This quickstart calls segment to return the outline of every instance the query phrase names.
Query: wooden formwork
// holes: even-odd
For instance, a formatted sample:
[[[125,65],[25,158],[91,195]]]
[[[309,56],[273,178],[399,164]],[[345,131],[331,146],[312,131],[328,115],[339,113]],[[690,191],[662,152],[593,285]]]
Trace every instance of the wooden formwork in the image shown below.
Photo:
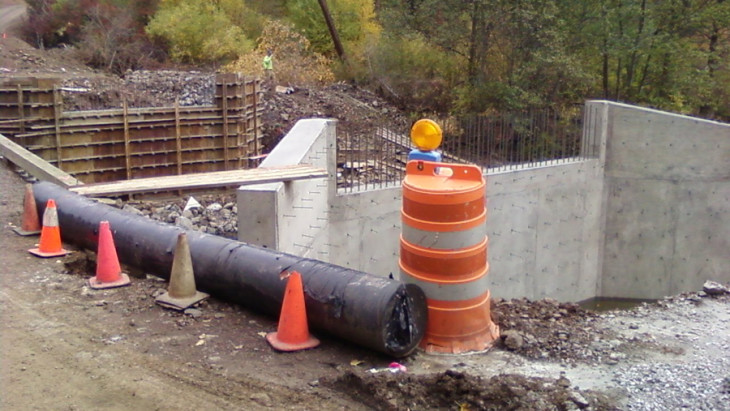
[[[0,132],[35,154],[86,183],[249,168],[249,159],[260,154],[261,124],[258,100],[259,80],[228,73],[216,77],[216,97],[214,106],[130,108],[125,103],[121,109],[92,111],[62,112],[58,80],[34,79],[7,79],[0,81]]]
[[[54,95],[54,87],[59,81],[55,78],[13,77],[15,78],[0,79],[0,134],[11,135],[18,133],[24,133],[28,124],[43,123],[52,123],[56,115],[56,111]]]

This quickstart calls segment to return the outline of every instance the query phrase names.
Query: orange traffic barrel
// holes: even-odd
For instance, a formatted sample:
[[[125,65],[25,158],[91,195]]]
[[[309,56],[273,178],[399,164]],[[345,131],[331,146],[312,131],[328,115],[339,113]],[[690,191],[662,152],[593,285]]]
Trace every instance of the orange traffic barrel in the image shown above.
[[[410,161],[407,165],[405,178],[403,182],[402,229],[400,241],[400,277],[403,282],[418,285],[426,294],[428,305],[428,321],[425,335],[420,345],[427,353],[447,353],[454,354],[486,350],[491,347],[499,334],[498,328],[490,319],[490,294],[487,281],[488,272],[486,223],[487,215],[484,178],[479,167],[471,165],[463,165],[418,161]]]

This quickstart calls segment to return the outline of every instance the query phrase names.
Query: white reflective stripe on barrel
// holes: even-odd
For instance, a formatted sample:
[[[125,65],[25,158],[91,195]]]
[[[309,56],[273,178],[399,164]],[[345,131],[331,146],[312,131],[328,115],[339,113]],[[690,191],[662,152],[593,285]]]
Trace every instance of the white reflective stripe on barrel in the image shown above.
[[[443,301],[460,301],[475,298],[488,292],[488,287],[487,270],[484,271],[480,277],[470,281],[462,283],[437,283],[421,280],[410,275],[402,269],[400,271],[400,280],[405,283],[419,286],[424,292],[428,299]]]
[[[52,227],[58,226],[59,225],[58,220],[58,216],[55,208],[49,207],[47,207],[44,212],[43,217],[43,226]]]
[[[431,231],[427,231],[412,227],[404,223],[402,226],[402,233],[403,239],[409,243],[423,248],[443,250],[453,250],[471,247],[482,242],[486,234],[486,222],[473,228],[461,231],[443,232]]]

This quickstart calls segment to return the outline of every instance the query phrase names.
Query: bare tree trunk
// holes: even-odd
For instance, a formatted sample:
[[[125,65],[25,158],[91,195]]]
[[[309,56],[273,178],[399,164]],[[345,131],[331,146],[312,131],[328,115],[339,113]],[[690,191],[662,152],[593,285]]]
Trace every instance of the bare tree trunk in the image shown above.
[[[609,99],[609,57],[607,49],[607,40],[604,41],[603,62],[602,73],[603,93],[604,99]]]
[[[337,31],[330,13],[327,5],[326,0],[318,0],[324,16],[327,25],[334,44],[335,50],[338,56],[342,62],[346,62],[346,58],[344,50]]]
[[[634,80],[634,76],[638,62],[638,50],[645,24],[646,16],[646,0],[642,0],[641,5],[641,12],[639,16],[638,28],[634,42],[632,52],[626,68],[626,80],[625,84],[626,89],[629,94]]]

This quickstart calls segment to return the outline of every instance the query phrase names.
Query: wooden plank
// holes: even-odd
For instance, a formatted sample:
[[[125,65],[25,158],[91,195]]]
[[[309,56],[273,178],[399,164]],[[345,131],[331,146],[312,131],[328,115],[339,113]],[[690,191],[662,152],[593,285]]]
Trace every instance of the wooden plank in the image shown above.
[[[41,158],[30,152],[1,134],[0,135],[0,150],[3,156],[35,177],[41,180],[51,182],[62,186],[66,188],[83,184],[74,177],[53,166]]]
[[[174,106],[175,112],[175,135],[177,158],[177,174],[180,175],[182,174],[182,156],[181,133],[180,127],[179,106],[179,102],[177,99]]]
[[[261,168],[242,170],[235,170],[183,175],[136,179],[99,184],[90,184],[69,189],[81,195],[108,197],[131,194],[171,191],[256,184],[327,177],[328,173],[325,169],[317,168],[306,165],[293,166],[276,168]]]
[[[126,98],[123,102],[124,138],[125,156],[126,177],[129,181],[132,175],[131,171],[130,156],[131,156],[130,147],[129,121],[128,116],[128,104]]]
[[[62,151],[61,142],[60,119],[61,103],[60,99],[60,95],[57,90],[56,86],[54,85],[53,95],[54,107],[54,115],[55,135],[55,139],[57,159],[57,165],[60,170],[62,167]]]
[[[20,132],[21,134],[25,132],[25,122],[24,103],[23,90],[20,84],[18,84],[17,87],[18,109],[19,118],[20,122]]]
[[[224,162],[223,166],[224,170],[228,170],[229,155],[228,146],[228,85],[226,81],[222,85],[222,114],[223,121],[222,132],[223,138],[222,142],[223,146],[223,154]]]
[[[254,151],[253,155],[260,155],[260,149],[258,139],[258,127],[257,120],[258,116],[257,109],[258,111],[257,104],[257,84],[255,81],[253,84],[253,90],[252,94],[253,102],[253,133],[254,147]],[[248,152],[247,155],[251,155]]]

